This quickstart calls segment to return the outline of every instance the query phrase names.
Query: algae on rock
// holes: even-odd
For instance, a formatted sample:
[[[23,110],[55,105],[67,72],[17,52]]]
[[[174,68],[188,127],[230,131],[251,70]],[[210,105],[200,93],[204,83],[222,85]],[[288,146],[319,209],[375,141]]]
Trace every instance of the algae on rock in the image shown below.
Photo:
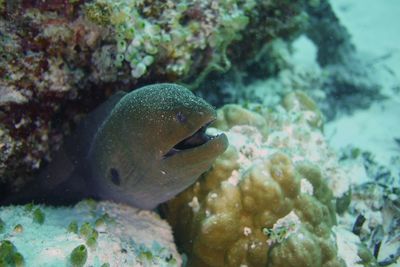
[[[33,205],[19,206],[6,206],[0,207],[0,216],[4,222],[2,233],[0,230],[0,266],[23,266],[16,263],[23,263],[27,266],[40,266],[44,267],[59,266],[155,266],[177,267],[181,265],[181,258],[174,244],[170,226],[152,211],[142,211],[125,205],[106,202],[83,201],[72,207],[50,207]],[[47,216],[41,225],[32,221],[33,211],[39,209]],[[24,228],[23,233],[17,233],[13,230],[16,224]],[[95,222],[102,220],[101,225]],[[78,224],[81,228],[78,233]],[[150,256],[143,258],[144,254]],[[2,265],[5,260],[6,265]]]

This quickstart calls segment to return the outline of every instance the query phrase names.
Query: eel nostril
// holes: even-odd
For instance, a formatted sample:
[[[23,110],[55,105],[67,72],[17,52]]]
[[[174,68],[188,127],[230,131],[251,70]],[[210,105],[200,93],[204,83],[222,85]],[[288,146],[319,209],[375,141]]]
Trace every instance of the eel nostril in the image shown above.
[[[183,113],[179,111],[176,115],[177,120],[181,123],[185,123],[187,122],[187,118]]]

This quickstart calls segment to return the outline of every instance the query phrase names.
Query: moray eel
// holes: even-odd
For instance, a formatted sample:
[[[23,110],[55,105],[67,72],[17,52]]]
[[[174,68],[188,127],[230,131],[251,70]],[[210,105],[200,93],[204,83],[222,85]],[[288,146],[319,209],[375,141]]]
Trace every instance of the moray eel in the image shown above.
[[[66,142],[64,148],[56,155],[54,160],[41,175],[40,189],[33,189],[41,194],[43,200],[48,196],[58,199],[68,199],[68,195],[72,195],[76,198],[91,197],[126,203],[142,209],[153,209],[159,204],[168,200],[195,182],[198,177],[209,169],[216,157],[225,151],[228,145],[227,137],[223,134],[212,136],[206,134],[206,128],[216,117],[216,112],[213,107],[184,87],[174,84],[154,84],[138,89],[126,94],[118,93],[87,117],[72,136]],[[9,203],[19,202],[10,200]],[[66,167],[72,171],[65,171]]]

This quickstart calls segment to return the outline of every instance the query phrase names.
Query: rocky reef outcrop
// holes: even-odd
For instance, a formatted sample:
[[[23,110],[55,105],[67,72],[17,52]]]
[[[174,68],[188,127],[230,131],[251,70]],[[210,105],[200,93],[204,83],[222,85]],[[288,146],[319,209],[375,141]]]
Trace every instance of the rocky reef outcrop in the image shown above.
[[[181,257],[174,244],[170,226],[152,211],[142,211],[128,206],[105,202],[96,202],[88,200],[79,203],[72,207],[49,207],[34,205],[0,207],[0,266],[117,266],[182,266]]]

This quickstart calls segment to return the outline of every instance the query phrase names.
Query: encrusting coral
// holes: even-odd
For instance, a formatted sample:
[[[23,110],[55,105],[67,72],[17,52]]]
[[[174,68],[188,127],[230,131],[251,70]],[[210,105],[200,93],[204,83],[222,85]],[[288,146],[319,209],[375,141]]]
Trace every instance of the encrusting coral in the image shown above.
[[[283,101],[282,105],[273,110],[257,105],[250,105],[247,109],[237,105],[227,105],[218,111],[218,118],[213,126],[227,133],[231,146],[218,158],[209,172],[205,174],[191,187],[166,204],[164,210],[167,219],[173,227],[178,244],[188,256],[190,266],[264,266],[284,267],[321,266],[325,267],[346,266],[344,260],[337,256],[336,242],[333,236],[332,227],[336,224],[335,197],[348,191],[348,185],[337,181],[348,179],[340,169],[335,156],[328,147],[321,132],[322,124],[322,117],[315,105],[306,95],[298,91],[290,94]]]
[[[85,4],[84,11],[88,19],[99,25],[110,25],[117,45],[115,60],[116,67],[121,67],[125,61],[130,65],[132,77],[138,78],[144,75],[155,61],[159,64],[158,68],[164,66],[156,72],[164,71],[165,75],[180,77],[187,74],[193,66],[194,60],[193,55],[199,50],[209,49],[213,57],[225,52],[226,46],[239,37],[238,33],[246,26],[249,20],[245,13],[255,5],[254,1],[148,1],[149,3],[143,1],[121,0],[116,1],[108,0],[97,0]]]

